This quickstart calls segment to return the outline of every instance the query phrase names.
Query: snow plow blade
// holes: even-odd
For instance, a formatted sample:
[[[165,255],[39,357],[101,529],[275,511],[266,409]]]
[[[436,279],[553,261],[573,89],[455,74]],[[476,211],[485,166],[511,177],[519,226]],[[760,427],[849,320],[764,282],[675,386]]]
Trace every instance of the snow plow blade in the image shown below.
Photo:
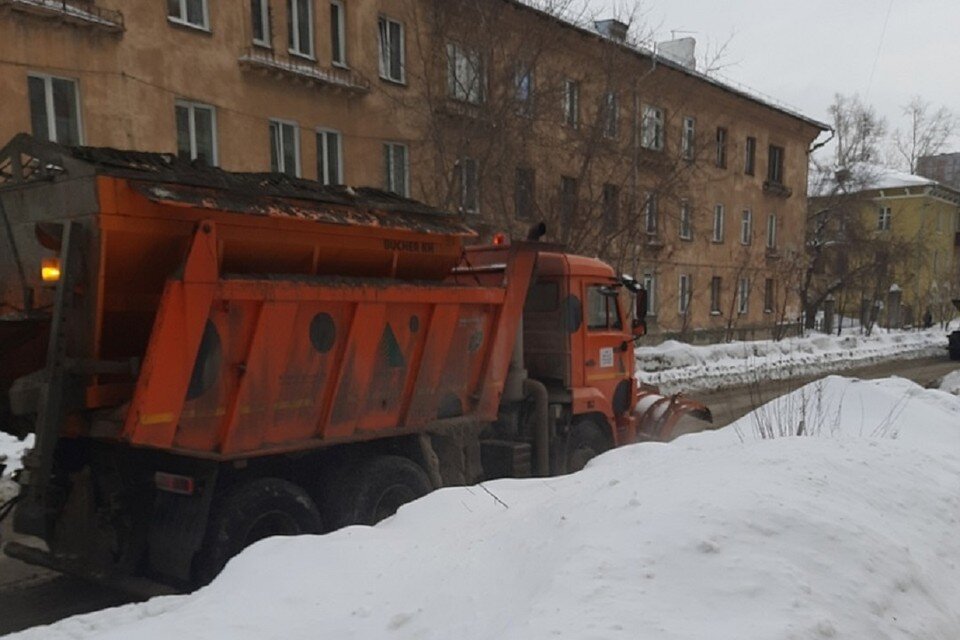
[[[656,441],[665,442],[680,434],[675,432],[678,422],[685,416],[712,424],[713,418],[710,409],[700,402],[684,397],[679,393],[671,395],[663,395],[657,387],[649,385],[641,385],[638,391],[633,413],[638,424],[638,441]],[[698,429],[687,429],[682,432],[692,431]]]

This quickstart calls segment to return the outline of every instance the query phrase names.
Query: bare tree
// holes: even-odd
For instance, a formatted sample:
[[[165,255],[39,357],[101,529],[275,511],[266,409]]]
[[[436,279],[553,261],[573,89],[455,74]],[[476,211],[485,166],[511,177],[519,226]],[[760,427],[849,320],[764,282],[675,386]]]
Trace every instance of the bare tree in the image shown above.
[[[864,104],[857,94],[847,96],[837,93],[834,97],[834,101],[828,109],[836,136],[836,144],[834,162],[834,167],[848,167],[857,162],[878,162],[887,129],[886,121],[880,116],[872,106]]]
[[[957,131],[957,117],[952,111],[945,107],[934,110],[929,102],[917,94],[902,110],[908,121],[908,126],[903,130],[897,129],[894,134],[894,148],[897,159],[912,175],[917,169],[917,163],[920,157],[938,154]]]

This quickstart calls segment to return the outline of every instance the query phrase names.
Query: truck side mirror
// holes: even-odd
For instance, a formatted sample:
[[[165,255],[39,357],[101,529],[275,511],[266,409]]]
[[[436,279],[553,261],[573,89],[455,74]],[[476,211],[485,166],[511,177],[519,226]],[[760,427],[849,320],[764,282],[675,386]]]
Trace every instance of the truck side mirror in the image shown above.
[[[640,287],[636,292],[636,305],[633,323],[632,324],[634,337],[640,337],[646,334],[646,324],[645,320],[648,312],[648,304],[647,291]]]

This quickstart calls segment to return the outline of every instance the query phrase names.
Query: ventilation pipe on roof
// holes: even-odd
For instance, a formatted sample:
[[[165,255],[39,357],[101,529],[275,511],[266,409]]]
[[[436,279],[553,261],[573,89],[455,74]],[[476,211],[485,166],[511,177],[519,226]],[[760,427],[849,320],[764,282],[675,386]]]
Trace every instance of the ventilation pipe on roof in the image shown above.
[[[615,19],[607,19],[594,22],[594,26],[597,32],[606,37],[619,42],[625,42],[629,28],[627,24]]]

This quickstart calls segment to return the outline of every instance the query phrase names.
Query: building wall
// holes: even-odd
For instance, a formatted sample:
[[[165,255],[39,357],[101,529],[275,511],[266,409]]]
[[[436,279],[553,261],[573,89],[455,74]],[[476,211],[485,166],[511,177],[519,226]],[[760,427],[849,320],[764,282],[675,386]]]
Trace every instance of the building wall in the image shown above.
[[[440,24],[438,14],[456,4],[416,0],[352,0],[345,2],[347,70],[332,67],[328,3],[314,0],[315,61],[295,57],[287,52],[287,2],[270,0],[272,50],[253,46],[249,2],[208,2],[209,30],[194,29],[168,20],[165,4],[146,0],[100,0],[99,6],[123,11],[124,31],[119,33],[19,11],[16,0],[0,9],[0,95],[4,96],[0,141],[31,127],[26,77],[33,72],[78,80],[84,144],[176,152],[175,103],[179,98],[216,107],[219,164],[227,170],[262,171],[270,169],[269,119],[275,118],[298,123],[302,176],[317,178],[317,127],[341,132],[345,183],[384,186],[383,143],[398,142],[410,146],[410,195],[456,211],[462,188],[454,177],[458,158],[475,153],[483,160],[479,213],[460,213],[485,229],[506,228],[518,234],[532,220],[516,218],[512,176],[519,165],[535,170],[536,216],[551,220],[550,239],[562,239],[584,253],[605,257],[624,271],[655,276],[653,331],[693,336],[694,330],[722,333],[734,328],[761,328],[799,315],[794,300],[782,304],[803,247],[808,147],[819,132],[816,125],[688,73],[501,0],[481,2],[497,25],[471,23],[469,17]],[[489,94],[482,109],[448,98],[445,52],[448,42],[471,42],[484,52]],[[509,115],[509,131],[498,134],[488,119],[509,93],[494,77],[508,77],[521,54],[534,58],[536,114],[525,120]],[[383,81],[378,72],[378,16],[399,20],[405,27],[406,83]],[[648,103],[664,109],[665,146],[660,152],[641,149],[642,107]],[[577,131],[564,126],[559,80],[572,77],[580,82],[584,127]],[[605,89],[617,92],[618,135],[611,140],[589,138]],[[631,232],[599,233],[597,213],[604,183],[618,187],[620,225]],[[565,175],[581,178],[576,222],[558,221],[560,178]],[[764,189],[770,144],[785,149],[784,180],[790,195]],[[299,74],[241,62],[248,55],[274,56],[280,66],[293,64],[338,78],[336,83],[314,82]],[[641,232],[644,199],[649,192],[660,193],[660,225],[655,237]],[[683,117],[696,118],[696,159],[679,161]],[[748,135],[757,138],[755,176],[744,174],[744,145]],[[692,239],[679,238],[680,201],[691,203]],[[740,277],[751,282],[747,313],[738,313],[734,294]],[[727,167],[716,167],[716,127],[727,129]],[[682,273],[693,283],[688,313],[679,312],[679,281]],[[712,241],[713,210],[718,203],[725,207],[723,242]],[[764,312],[764,280],[776,280],[777,311]],[[740,219],[745,208],[753,213],[750,243],[740,243]],[[711,313],[710,284],[714,276],[722,279],[719,313]],[[766,249],[768,215],[778,216],[776,248]],[[585,153],[598,156],[585,169]]]

